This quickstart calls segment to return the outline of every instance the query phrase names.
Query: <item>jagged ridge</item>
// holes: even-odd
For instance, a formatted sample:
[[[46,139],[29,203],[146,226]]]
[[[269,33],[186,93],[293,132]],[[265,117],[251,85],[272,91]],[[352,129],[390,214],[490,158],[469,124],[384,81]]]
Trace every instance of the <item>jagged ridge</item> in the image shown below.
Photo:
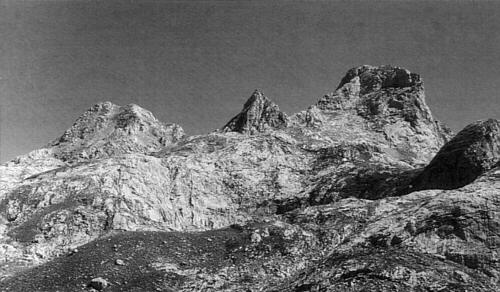
[[[400,68],[362,66],[349,71],[337,90],[306,110],[288,117],[259,92],[254,93],[241,112],[221,130],[209,134],[175,139],[175,130],[166,133],[169,143],[161,143],[152,131],[162,127],[147,112],[135,106],[98,105],[79,119],[71,129],[35,160],[56,159],[51,153],[67,162],[63,165],[46,163],[43,172],[27,177],[21,175],[6,188],[0,188],[0,211],[2,215],[0,256],[12,268],[0,270],[4,278],[15,272],[21,258],[31,264],[49,261],[37,270],[27,270],[0,283],[0,289],[7,287],[37,291],[33,283],[67,289],[79,289],[97,275],[110,281],[110,290],[168,290],[193,291],[207,289],[218,291],[262,290],[279,291],[337,289],[410,290],[441,288],[451,290],[497,291],[499,286],[500,267],[494,259],[500,245],[499,172],[497,159],[498,121],[480,123],[460,133],[436,154],[450,134],[434,120],[425,102],[422,81],[417,75]],[[474,169],[474,181],[460,189],[441,191],[401,192],[415,177],[437,165],[446,152],[463,153]],[[30,158],[12,161],[0,170],[22,169],[34,161]],[[155,284],[126,283],[144,271]],[[96,145],[110,150],[92,157],[79,154]],[[94,256],[104,253],[108,262],[96,268]],[[175,244],[178,249],[171,255],[164,242]],[[133,250],[147,249],[147,261]],[[424,179],[422,189],[437,188]],[[197,254],[191,250],[193,246],[204,250]],[[73,251],[82,244],[81,253]],[[117,258],[126,264],[114,264]],[[474,133],[490,136],[484,139]],[[421,169],[435,156],[428,167]],[[49,271],[41,277],[40,270]],[[74,270],[60,267],[79,267]]]

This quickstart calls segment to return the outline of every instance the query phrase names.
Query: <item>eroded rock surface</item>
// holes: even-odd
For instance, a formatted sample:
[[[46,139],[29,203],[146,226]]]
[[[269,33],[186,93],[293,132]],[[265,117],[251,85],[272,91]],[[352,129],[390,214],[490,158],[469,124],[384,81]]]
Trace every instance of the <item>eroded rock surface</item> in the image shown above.
[[[257,90],[244,105],[244,109],[219,131],[204,135],[186,136],[178,125],[160,123],[147,111],[135,105],[119,106],[108,103],[97,104],[83,114],[63,136],[46,147],[0,165],[0,289],[7,291],[46,291],[47,287],[67,291],[85,288],[92,279],[100,277],[111,283],[103,291],[364,291],[495,291],[500,288],[500,267],[497,260],[500,242],[499,121],[492,119],[471,124],[452,139],[450,131],[435,120],[426,104],[422,78],[402,68],[362,66],[348,71],[335,92],[326,95],[304,111],[288,116]]]

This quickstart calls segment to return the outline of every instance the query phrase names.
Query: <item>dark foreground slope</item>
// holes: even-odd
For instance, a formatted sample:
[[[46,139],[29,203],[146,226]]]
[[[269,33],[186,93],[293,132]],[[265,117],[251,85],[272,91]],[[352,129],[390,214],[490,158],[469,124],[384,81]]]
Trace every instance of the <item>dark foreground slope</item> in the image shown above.
[[[493,119],[476,122],[454,136],[434,118],[426,104],[422,80],[418,75],[401,68],[362,66],[350,70],[342,80],[336,91],[324,96],[306,110],[287,117],[269,98],[256,91],[245,104],[243,110],[219,131],[204,135],[186,137],[178,125],[160,123],[149,112],[134,105],[120,107],[106,102],[92,107],[63,136],[47,146],[0,166],[0,251],[1,291],[89,291],[95,278],[108,285],[93,286],[105,291],[498,291],[500,287],[500,265],[497,258],[500,246],[500,121]]]

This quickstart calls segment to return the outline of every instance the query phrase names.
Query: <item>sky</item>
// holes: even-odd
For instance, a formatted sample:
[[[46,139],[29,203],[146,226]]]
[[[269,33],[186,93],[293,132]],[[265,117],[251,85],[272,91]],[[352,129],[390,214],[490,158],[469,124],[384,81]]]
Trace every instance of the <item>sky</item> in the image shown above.
[[[259,89],[289,114],[305,109],[326,93],[334,91],[347,70],[361,64],[380,65],[389,64],[403,67],[422,76],[426,91],[426,99],[435,117],[457,131],[475,120],[500,117],[500,2],[488,1],[163,1],[34,1],[0,0],[0,163],[41,147],[63,134],[84,111],[97,102],[108,101],[121,105],[135,103],[149,110],[161,121],[180,124],[188,134],[202,134],[221,127],[238,112],[255,89]]]

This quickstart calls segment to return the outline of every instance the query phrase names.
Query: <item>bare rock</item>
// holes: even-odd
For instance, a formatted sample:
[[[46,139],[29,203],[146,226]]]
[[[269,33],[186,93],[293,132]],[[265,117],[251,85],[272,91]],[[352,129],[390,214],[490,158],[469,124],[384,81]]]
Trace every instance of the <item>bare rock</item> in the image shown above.
[[[107,102],[94,105],[81,116],[77,120],[59,139],[53,142],[51,146],[55,146],[55,156],[64,161],[77,161],[109,157],[115,155],[129,153],[146,153],[159,150],[163,147],[177,141],[183,137],[184,133],[181,127],[175,124],[166,124],[159,121],[148,111],[134,104],[120,106]]]
[[[467,126],[445,145],[441,149],[430,163],[424,170],[411,184],[415,190],[428,189],[453,189],[461,187],[470,183],[482,174],[500,164],[500,122],[494,119],[490,119],[476,122]]]
[[[35,285],[71,291],[88,285],[88,279],[79,275],[103,275],[97,281],[102,289],[110,283],[123,283],[123,290],[138,291],[172,290],[181,291],[304,291],[312,290],[353,291],[364,289],[376,291],[498,291],[500,281],[499,250],[500,245],[499,156],[499,124],[495,119],[469,125],[449,142],[451,133],[434,119],[425,102],[422,79],[417,75],[401,68],[388,66],[363,66],[349,70],[336,91],[321,98],[308,109],[288,117],[260,92],[255,92],[238,115],[220,131],[185,138],[179,126],[160,123],[147,111],[135,105],[117,106],[110,103],[97,104],[84,114],[54,143],[0,166],[0,290],[31,289]],[[59,256],[77,249],[71,256]]]
[[[93,279],[92,279],[90,283],[89,282],[89,287],[93,288],[99,291],[101,291],[103,290],[109,286],[109,282],[107,280],[100,277],[98,277]]]
[[[359,77],[360,83],[360,89],[361,93],[366,93],[389,88],[403,88],[407,87],[420,86],[422,85],[422,81],[419,75],[411,72],[406,69],[398,67],[394,67],[389,65],[377,67],[366,65],[362,66],[356,67],[349,70],[341,81],[337,89],[342,87],[356,77]]]
[[[115,264],[121,266],[125,265],[125,262],[124,261],[120,259],[116,259],[115,262]]]
[[[276,104],[263,95],[260,91],[256,90],[246,102],[242,111],[228,122],[222,129],[224,132],[232,131],[236,132],[252,134],[265,131],[269,129],[277,129],[286,127],[288,119],[285,113],[281,112]]]
[[[336,91],[323,97],[312,107],[291,117],[291,124],[297,125],[302,129],[306,127],[314,132],[319,131],[320,135],[328,137],[333,141],[337,140],[362,142],[383,149],[385,156],[390,156],[414,165],[423,165],[427,164],[444,143],[450,139],[451,131],[433,118],[432,114],[425,101],[423,82],[418,75],[401,68],[388,66],[373,67],[369,66],[361,66],[348,71]]]
[[[328,259],[313,267],[302,272],[289,282],[273,289],[272,291],[386,291],[493,291],[496,287],[489,282],[487,276],[479,274],[474,271],[449,261],[441,261],[430,255],[396,249],[372,249],[368,250],[355,250],[346,254],[336,253],[328,257]],[[466,282],[462,279],[472,279]],[[459,276],[459,281],[455,278]]]

